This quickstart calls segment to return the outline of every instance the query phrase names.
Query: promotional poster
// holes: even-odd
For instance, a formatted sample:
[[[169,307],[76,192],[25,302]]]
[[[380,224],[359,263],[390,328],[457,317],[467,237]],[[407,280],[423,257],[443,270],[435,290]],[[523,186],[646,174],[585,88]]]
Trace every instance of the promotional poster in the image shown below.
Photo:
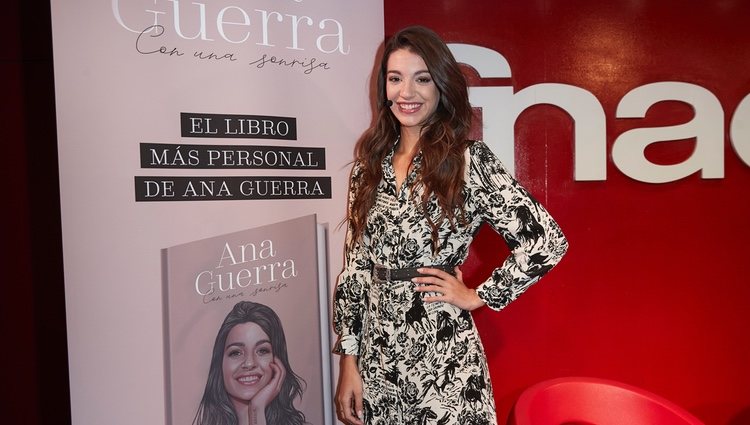
[[[164,361],[169,357],[164,343],[178,331],[164,326],[162,249],[179,256],[172,248],[219,236],[258,229],[315,214],[316,223],[328,229],[324,236],[335,252],[324,252],[325,271],[335,277],[341,268],[347,181],[355,142],[370,121],[370,78],[375,54],[383,39],[383,6],[379,2],[339,0],[272,0],[192,2],[179,0],[55,0],[51,1],[68,341],[72,416],[74,424],[159,424],[173,414],[177,424],[191,423],[209,370],[207,358],[191,359],[189,393],[168,395],[168,381],[181,386],[182,367]],[[309,409],[323,399],[320,376],[303,370],[314,363],[293,357],[308,351],[321,353],[319,338],[304,350],[287,336],[291,365],[307,385],[299,406],[312,423],[320,423],[323,412]],[[289,332],[296,326],[288,313],[299,309],[292,296],[289,305],[265,292],[251,299],[271,306]],[[231,300],[210,303],[219,307],[193,336],[214,338],[221,320],[230,311]],[[216,263],[222,254],[211,247],[196,256]],[[198,264],[184,263],[168,274],[196,272]],[[309,336],[320,334],[320,319],[309,320]],[[209,355],[213,341],[194,354]],[[280,254],[289,243],[273,240]],[[285,288],[278,295],[303,295]]]

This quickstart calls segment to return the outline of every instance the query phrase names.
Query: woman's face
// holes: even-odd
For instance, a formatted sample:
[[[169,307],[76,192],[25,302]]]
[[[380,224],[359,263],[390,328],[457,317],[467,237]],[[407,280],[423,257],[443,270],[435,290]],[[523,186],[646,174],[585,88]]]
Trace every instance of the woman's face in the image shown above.
[[[246,405],[262,388],[266,386],[273,376],[273,372],[270,365],[274,359],[273,349],[268,335],[256,323],[248,322],[234,326],[230,331],[226,340],[222,365],[224,387],[235,405],[243,403]]]
[[[386,87],[386,97],[394,103],[390,108],[392,112],[402,125],[402,129],[419,131],[429,117],[436,111],[439,101],[439,92],[423,59],[418,55],[406,49],[399,49],[392,52],[387,60]]]

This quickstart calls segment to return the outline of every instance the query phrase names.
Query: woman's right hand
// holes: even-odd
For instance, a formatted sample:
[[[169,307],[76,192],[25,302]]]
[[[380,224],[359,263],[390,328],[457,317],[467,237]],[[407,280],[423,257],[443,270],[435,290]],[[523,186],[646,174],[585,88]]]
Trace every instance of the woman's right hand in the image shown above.
[[[350,355],[341,355],[338,384],[335,398],[335,402],[337,411],[337,416],[343,423],[354,425],[363,425],[363,400],[362,396],[363,392],[363,386],[361,377],[357,367],[357,357]]]

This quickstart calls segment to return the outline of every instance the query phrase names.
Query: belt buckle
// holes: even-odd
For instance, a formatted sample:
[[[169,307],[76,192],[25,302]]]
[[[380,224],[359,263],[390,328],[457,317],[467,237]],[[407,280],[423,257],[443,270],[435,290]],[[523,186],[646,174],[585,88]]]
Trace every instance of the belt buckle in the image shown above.
[[[391,281],[390,268],[387,267],[383,265],[377,264],[374,267],[376,276],[381,280],[387,281]]]

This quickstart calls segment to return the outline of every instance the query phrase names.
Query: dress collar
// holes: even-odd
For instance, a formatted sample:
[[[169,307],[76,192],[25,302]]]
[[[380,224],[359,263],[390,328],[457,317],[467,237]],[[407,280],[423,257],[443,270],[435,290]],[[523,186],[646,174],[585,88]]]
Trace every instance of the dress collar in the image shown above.
[[[400,135],[384,158],[382,165],[384,179],[393,187],[395,194],[395,171],[393,167],[393,157],[400,142]],[[421,167],[422,157],[422,153],[420,148],[412,160],[411,169],[406,178],[403,187],[408,190],[408,189],[415,180]]]

